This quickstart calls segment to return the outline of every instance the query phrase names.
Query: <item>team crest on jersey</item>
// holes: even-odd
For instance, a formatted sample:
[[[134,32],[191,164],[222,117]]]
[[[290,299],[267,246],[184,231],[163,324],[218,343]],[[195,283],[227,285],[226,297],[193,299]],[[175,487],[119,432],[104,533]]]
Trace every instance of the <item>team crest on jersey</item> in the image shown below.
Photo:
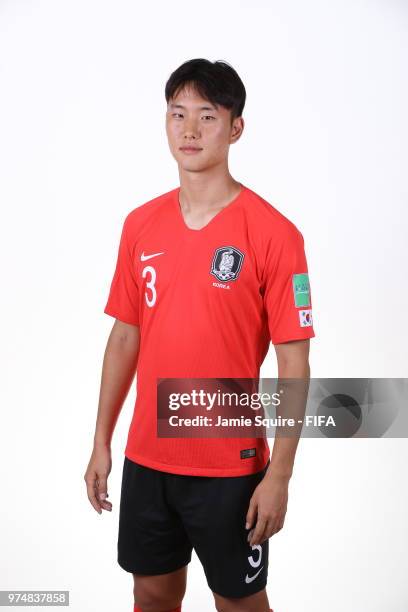
[[[214,275],[218,279],[222,281],[236,280],[237,279],[243,263],[244,255],[239,249],[231,246],[225,246],[216,249],[213,258],[210,273]]]

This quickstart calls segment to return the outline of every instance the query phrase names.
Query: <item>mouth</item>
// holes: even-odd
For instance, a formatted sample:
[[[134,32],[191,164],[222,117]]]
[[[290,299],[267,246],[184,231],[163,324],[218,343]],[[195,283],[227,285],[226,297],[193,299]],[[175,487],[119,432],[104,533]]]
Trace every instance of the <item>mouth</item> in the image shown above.
[[[180,149],[183,153],[190,154],[195,154],[203,150],[201,149],[203,148],[188,146],[184,146],[186,147],[180,147]]]

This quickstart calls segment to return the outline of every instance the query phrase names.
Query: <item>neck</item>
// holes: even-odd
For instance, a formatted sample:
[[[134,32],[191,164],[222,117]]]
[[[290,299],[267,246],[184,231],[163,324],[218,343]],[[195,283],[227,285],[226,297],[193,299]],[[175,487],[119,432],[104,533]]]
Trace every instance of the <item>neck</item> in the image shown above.
[[[237,196],[241,188],[240,183],[232,177],[227,168],[217,172],[212,169],[208,171],[198,172],[191,172],[179,169],[180,183],[180,190],[179,199],[182,206],[183,210],[187,211],[196,210],[194,211],[217,209],[221,208]]]

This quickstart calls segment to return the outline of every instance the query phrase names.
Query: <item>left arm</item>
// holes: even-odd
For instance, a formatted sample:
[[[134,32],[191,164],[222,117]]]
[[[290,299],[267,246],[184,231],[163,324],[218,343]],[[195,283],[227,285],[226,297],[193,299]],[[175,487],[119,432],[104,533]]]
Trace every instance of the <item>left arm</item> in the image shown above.
[[[247,521],[246,528],[250,529],[256,520],[256,526],[248,533],[248,541],[250,545],[260,544],[282,528],[286,514],[288,498],[288,486],[293,470],[295,456],[299,440],[299,436],[292,436],[288,437],[276,436],[274,443],[270,464],[262,481],[256,488],[251,499],[246,519]],[[309,354],[310,340],[306,339],[274,345],[277,358],[279,378],[296,378],[308,381],[310,377]]]

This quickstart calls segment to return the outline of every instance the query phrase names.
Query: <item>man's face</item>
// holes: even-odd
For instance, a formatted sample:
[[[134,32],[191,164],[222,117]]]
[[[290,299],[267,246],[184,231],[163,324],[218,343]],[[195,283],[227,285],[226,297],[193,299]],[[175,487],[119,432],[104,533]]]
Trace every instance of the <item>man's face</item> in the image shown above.
[[[236,118],[231,126],[231,114],[229,110],[220,106],[216,107],[210,102],[201,97],[193,88],[189,87],[181,91],[168,103],[166,115],[166,131],[171,152],[180,167],[186,170],[196,172],[206,170],[218,164],[226,162],[230,144],[238,140],[242,132],[244,123],[242,117]],[[191,150],[187,148],[192,147],[196,150]]]

